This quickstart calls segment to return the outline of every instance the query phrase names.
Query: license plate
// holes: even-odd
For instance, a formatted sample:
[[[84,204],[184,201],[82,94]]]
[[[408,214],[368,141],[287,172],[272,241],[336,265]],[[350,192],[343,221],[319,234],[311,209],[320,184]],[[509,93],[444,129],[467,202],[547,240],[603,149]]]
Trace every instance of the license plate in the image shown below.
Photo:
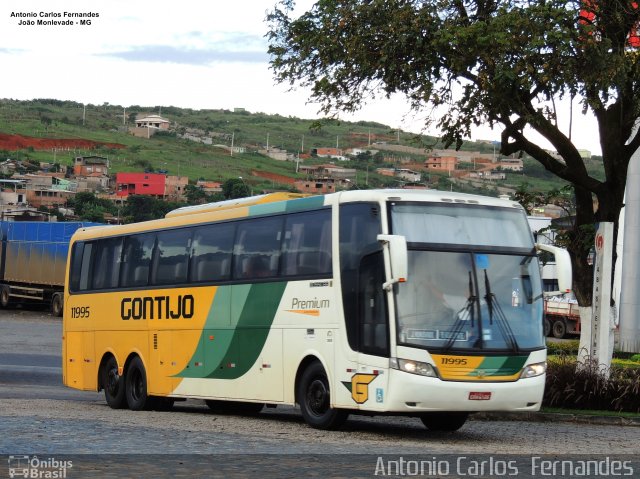
[[[470,392],[469,395],[468,399],[471,400],[490,400],[491,398],[491,392]]]

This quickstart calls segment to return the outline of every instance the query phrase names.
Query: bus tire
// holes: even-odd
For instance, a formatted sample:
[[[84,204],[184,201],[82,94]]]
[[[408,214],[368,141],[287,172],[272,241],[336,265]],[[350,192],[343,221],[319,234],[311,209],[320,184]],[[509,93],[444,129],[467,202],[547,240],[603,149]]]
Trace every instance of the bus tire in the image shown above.
[[[567,331],[567,327],[566,323],[564,319],[558,319],[554,321],[552,329],[552,333],[555,338],[559,339],[563,339],[566,335]]]
[[[224,414],[252,415],[256,415],[260,413],[264,407],[264,403],[255,403],[232,401],[210,400],[205,400],[205,402],[211,411],[215,413]]]
[[[146,372],[142,360],[136,355],[131,361],[127,369],[125,376],[125,393],[127,404],[130,410],[135,411],[144,410],[152,406],[153,402],[147,393],[147,383]]]
[[[450,432],[456,431],[464,425],[469,415],[467,412],[433,412],[431,413],[425,413],[420,416],[420,418],[425,427],[431,431]]]
[[[113,409],[121,409],[126,406],[125,389],[124,378],[118,374],[118,365],[116,359],[112,356],[110,356],[103,365],[101,373],[101,384],[104,391],[106,403]]]
[[[51,312],[53,316],[57,317],[61,317],[63,314],[63,299],[62,294],[56,293],[52,296],[51,305]]]
[[[547,337],[551,335],[551,323],[549,319],[545,317],[543,320],[543,333],[545,337]]]
[[[336,429],[342,425],[348,417],[348,412],[344,410],[332,408],[329,383],[326,373],[321,363],[315,361],[308,366],[304,371],[297,385],[296,396],[305,422],[310,426],[317,429],[329,430]]]

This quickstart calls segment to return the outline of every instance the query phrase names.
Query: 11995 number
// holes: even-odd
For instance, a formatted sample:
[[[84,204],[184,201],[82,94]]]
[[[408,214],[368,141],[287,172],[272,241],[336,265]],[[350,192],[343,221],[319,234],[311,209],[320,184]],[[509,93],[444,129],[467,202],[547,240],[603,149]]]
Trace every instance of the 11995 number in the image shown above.
[[[90,316],[90,309],[89,305],[84,307],[72,307],[71,310],[71,317],[75,319],[78,318],[89,318]]]

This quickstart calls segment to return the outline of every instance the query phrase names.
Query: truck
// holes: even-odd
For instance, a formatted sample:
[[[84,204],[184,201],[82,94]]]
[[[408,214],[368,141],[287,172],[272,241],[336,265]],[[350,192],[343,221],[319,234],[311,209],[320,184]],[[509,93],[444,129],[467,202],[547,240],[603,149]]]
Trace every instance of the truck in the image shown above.
[[[99,225],[99,223],[79,222],[56,222],[0,221],[0,308],[7,309],[19,304],[35,304],[48,305],[55,316],[61,316],[63,311],[63,294],[66,264],[71,236],[80,228]]]
[[[544,330],[545,336],[552,336],[559,339],[566,337],[568,335],[580,335],[580,319],[579,306],[575,300],[557,296],[549,296],[544,298]]]

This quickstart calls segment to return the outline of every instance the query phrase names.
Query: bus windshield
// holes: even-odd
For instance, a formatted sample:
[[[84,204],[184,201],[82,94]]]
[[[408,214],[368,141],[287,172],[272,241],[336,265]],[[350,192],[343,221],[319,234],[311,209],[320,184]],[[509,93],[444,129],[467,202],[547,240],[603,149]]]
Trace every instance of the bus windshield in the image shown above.
[[[542,327],[542,293],[538,262],[525,216],[521,211],[499,208],[476,207],[465,205],[391,204],[391,217],[393,233],[407,236],[409,248],[409,273],[407,282],[396,286],[396,300],[398,343],[438,351],[509,351],[532,350],[544,347]]]

